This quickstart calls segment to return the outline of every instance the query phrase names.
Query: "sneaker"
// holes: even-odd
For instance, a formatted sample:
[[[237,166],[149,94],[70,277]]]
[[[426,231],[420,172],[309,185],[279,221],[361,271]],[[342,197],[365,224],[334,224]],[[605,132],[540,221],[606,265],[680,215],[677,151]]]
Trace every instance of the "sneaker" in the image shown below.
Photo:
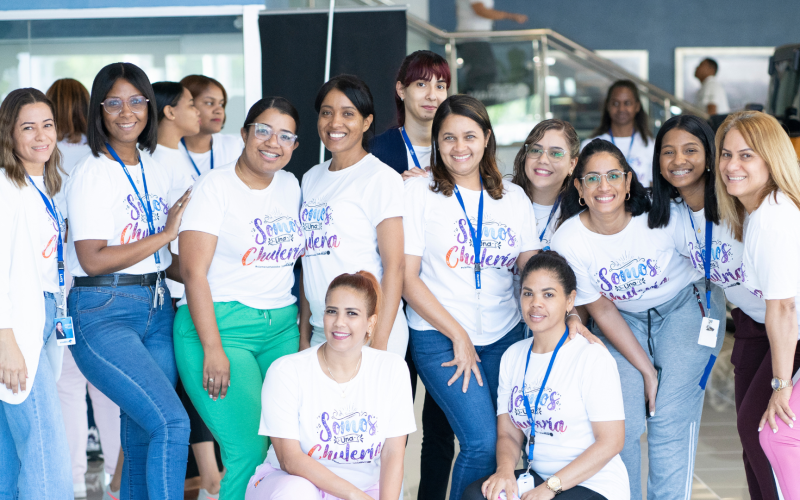
[[[120,500],[120,492],[118,491],[114,492],[110,490],[110,485],[106,485],[104,489],[103,494],[102,500]]]
[[[83,483],[74,483],[73,485],[74,499],[82,499],[87,498],[87,490],[85,482]]]
[[[198,500],[218,500],[219,498],[219,493],[215,494],[211,494],[206,490],[202,488],[200,488],[198,496]]]

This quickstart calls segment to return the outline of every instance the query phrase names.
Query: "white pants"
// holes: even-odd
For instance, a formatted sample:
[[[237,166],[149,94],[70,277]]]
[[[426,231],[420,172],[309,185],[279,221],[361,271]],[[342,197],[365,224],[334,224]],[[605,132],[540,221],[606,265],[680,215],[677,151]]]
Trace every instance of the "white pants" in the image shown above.
[[[397,354],[405,359],[409,336],[407,320],[403,308],[404,302],[401,300],[398,312],[393,325],[387,347],[387,351]],[[312,337],[310,343],[312,347],[326,342],[326,338],[322,327],[312,326]]]
[[[87,468],[87,452],[88,422],[86,396],[87,386],[92,402],[94,418],[101,438],[105,472],[113,476],[118,460],[120,447],[120,408],[90,383],[89,384],[78,368],[68,348],[64,350],[62,373],[57,385],[67,436],[71,459],[73,484],[84,484]]]

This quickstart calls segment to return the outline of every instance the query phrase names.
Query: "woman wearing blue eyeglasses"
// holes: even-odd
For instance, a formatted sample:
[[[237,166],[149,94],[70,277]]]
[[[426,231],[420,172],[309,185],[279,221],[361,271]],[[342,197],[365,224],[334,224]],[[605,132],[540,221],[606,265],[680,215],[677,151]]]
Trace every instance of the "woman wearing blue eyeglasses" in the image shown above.
[[[278,357],[297,352],[299,347],[298,309],[291,291],[294,281],[294,263],[305,251],[304,233],[298,217],[301,199],[300,185],[292,173],[283,171],[297,146],[298,113],[286,99],[269,96],[252,105],[241,130],[246,147],[236,163],[204,173],[193,188],[193,203],[184,216],[180,230],[181,273],[186,287],[185,297],[179,302],[174,325],[175,352],[181,381],[194,406],[220,445],[227,472],[222,480],[219,499],[243,499],[248,481],[256,467],[264,461],[269,445],[268,437],[258,435],[261,407],[261,387],[268,368]]]

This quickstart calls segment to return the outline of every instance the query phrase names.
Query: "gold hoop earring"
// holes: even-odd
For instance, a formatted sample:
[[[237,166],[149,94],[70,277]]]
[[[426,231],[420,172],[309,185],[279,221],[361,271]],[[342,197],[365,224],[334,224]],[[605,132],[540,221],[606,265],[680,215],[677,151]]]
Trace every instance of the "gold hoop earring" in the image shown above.
[[[625,197],[626,202],[628,200],[630,200],[630,192],[627,192],[626,199]]]
[[[581,196],[578,201],[580,206],[584,206],[586,205],[584,200]]]

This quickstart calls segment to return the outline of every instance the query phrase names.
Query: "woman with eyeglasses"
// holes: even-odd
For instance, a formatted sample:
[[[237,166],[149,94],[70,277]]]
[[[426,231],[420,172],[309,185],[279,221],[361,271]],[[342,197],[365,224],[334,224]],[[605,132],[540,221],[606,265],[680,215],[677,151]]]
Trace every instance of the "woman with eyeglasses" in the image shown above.
[[[195,106],[200,112],[201,125],[199,133],[184,137],[181,141],[180,148],[192,164],[191,175],[194,181],[205,172],[231,163],[237,160],[242,152],[244,145],[239,135],[225,134],[221,133],[226,120],[226,107],[228,103],[228,95],[223,85],[216,79],[203,75],[188,75],[179,82],[191,92]]]
[[[70,218],[68,261],[75,282],[67,300],[73,321],[76,344],[70,347],[73,358],[87,379],[121,408],[121,442],[125,458],[121,484],[121,499],[156,498],[172,500],[182,498],[188,449],[189,419],[174,389],[177,377],[172,337],[174,314],[165,277],[180,281],[178,264],[167,247],[177,236],[180,222],[189,200],[189,191],[173,201],[170,197],[175,184],[171,171],[160,167],[151,156],[157,145],[156,99],[146,73],[131,63],[113,63],[100,70],[92,85],[87,141],[93,153],[76,167],[68,183],[67,196]]]
[[[298,309],[291,291],[294,281],[293,266],[305,249],[304,233],[298,215],[301,199],[300,187],[294,175],[283,170],[297,147],[298,112],[285,98],[268,96],[251,106],[241,131],[246,146],[236,163],[205,173],[193,188],[193,201],[182,222],[180,232],[181,273],[186,287],[185,297],[179,302],[174,327],[175,350],[181,381],[194,406],[220,445],[226,473],[222,480],[219,499],[241,499],[254,468],[265,460],[269,439],[258,434],[261,411],[261,387],[268,368],[278,357],[297,352],[299,346]]]
[[[325,342],[323,322],[326,292],[331,281],[341,274],[366,270],[378,278],[385,298],[371,342],[371,347],[392,352],[405,357],[408,340],[408,328],[401,300],[403,281],[403,180],[396,172],[368,152],[370,138],[374,133],[374,105],[370,90],[363,81],[353,75],[341,75],[331,79],[320,88],[315,101],[318,135],[333,158],[311,168],[302,178],[303,201],[300,216],[306,240],[306,251],[302,261],[303,269],[300,314],[300,344],[301,350]]]
[[[713,332],[712,346],[708,346],[705,318],[708,310],[704,281],[689,260],[686,210],[674,203],[670,207],[670,220],[666,226],[654,229],[648,228],[649,197],[620,150],[610,142],[597,139],[589,143],[580,155],[562,202],[562,214],[550,247],[566,257],[578,279],[576,305],[584,307],[594,320],[593,332],[603,339],[616,360],[623,385],[625,413],[625,446],[620,455],[628,470],[632,500],[641,498],[640,436],[645,430],[646,415],[649,462],[648,495],[656,499],[685,497],[691,493],[694,459],[705,387],[719,341],[719,332]],[[713,287],[710,300],[712,318],[725,309],[721,288]]]

